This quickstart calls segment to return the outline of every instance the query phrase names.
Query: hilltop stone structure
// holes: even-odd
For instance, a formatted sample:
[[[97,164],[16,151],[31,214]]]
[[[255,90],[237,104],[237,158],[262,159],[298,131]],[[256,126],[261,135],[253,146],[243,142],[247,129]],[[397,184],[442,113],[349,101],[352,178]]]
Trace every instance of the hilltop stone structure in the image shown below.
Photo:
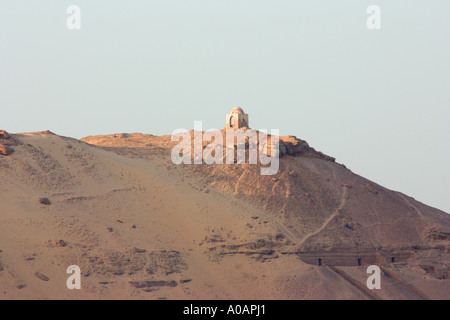
[[[232,109],[231,113],[227,114],[226,117],[226,128],[232,128],[236,129],[243,128],[248,128],[249,126],[249,121],[248,114],[246,114],[240,107],[236,107]]]

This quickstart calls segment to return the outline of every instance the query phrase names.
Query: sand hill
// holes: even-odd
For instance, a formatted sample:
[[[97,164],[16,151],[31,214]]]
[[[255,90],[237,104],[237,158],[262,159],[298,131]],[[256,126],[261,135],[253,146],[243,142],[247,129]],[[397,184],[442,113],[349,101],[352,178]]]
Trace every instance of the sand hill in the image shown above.
[[[311,148],[306,142],[291,136],[281,137],[280,171],[274,176],[260,176],[259,165],[242,164],[226,165],[174,165],[169,155],[174,144],[169,137],[138,134],[120,134],[89,137],[79,140],[59,136],[49,132],[10,134],[0,132],[0,299],[352,299],[450,299],[450,215],[423,204],[399,192],[389,190],[354,173],[328,156]],[[366,269],[369,264],[378,264],[383,270],[381,290],[368,290],[365,285],[367,277]],[[82,290],[68,290],[66,268],[77,264],[82,270]]]

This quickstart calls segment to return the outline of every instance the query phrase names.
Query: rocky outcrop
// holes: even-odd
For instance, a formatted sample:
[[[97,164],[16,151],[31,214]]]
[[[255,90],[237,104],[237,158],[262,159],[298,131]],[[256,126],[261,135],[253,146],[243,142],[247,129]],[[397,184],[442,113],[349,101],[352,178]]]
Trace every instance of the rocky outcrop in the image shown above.
[[[335,162],[335,158],[326,155],[321,152],[317,151],[313,148],[309,146],[307,142],[298,138],[294,136],[289,136],[279,137],[278,149],[276,148],[272,142],[272,136],[268,136],[267,141],[263,143],[259,143],[258,150],[263,152],[269,156],[274,156],[278,154],[279,158],[285,155],[292,156],[307,156],[317,158],[326,159],[324,160]],[[265,147],[267,143],[269,147]]]
[[[290,155],[299,155],[307,153],[311,150],[307,142],[299,139],[294,136],[286,136],[284,137],[280,137],[280,146],[283,145],[280,149],[281,152],[285,151],[285,154]]]
[[[14,152],[14,150],[11,146],[17,146],[21,144],[21,142],[9,134],[4,130],[0,130],[0,155],[7,156]]]
[[[0,155],[7,156],[11,154],[12,152],[13,154],[14,149],[3,144],[0,144]]]
[[[326,155],[321,152],[317,151],[313,148],[309,146],[307,142],[298,138],[294,136],[285,136],[280,138],[280,147],[279,145],[280,152],[280,156],[283,156],[285,154],[292,156],[308,155],[311,156],[324,159],[330,161],[334,162],[335,158]]]
[[[10,139],[10,135],[4,130],[0,130],[0,139]]]

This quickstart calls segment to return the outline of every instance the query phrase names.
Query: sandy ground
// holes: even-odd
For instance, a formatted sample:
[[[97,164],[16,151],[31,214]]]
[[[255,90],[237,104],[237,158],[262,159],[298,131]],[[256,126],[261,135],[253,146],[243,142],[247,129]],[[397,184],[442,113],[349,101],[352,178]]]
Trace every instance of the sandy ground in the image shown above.
[[[0,158],[0,299],[374,299],[450,299],[449,266],[449,247],[450,221],[448,214],[422,204],[400,193],[386,189],[353,173],[335,162],[312,156],[282,157],[279,175],[272,177],[262,177],[250,165],[174,165],[170,159],[171,137],[123,134],[85,138],[81,141],[42,132],[13,135],[4,142],[15,150],[12,154]],[[382,289],[373,295],[364,288],[367,265],[356,266],[338,262],[343,252],[357,255],[365,249],[408,256],[393,262],[378,253],[378,262],[383,265]],[[82,290],[68,290],[66,268],[77,264],[81,270]],[[318,265],[302,258],[302,254],[323,254],[329,265]],[[41,204],[41,198],[48,198],[51,204]]]

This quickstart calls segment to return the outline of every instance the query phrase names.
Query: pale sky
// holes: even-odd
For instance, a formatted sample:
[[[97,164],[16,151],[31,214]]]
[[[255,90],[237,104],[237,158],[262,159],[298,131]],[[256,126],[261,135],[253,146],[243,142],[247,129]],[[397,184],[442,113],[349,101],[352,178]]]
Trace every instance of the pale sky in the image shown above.
[[[79,1],[51,0],[0,0],[0,128],[14,133],[49,130],[58,134],[78,138],[89,135],[129,132],[168,134],[179,128],[192,129],[195,120],[202,120],[204,129],[224,128],[226,112],[239,105],[249,114],[250,126],[255,129],[279,129],[282,135],[296,135],[318,150],[334,157],[354,172],[386,187],[409,195],[427,204],[450,213],[449,125],[450,115],[450,0],[347,1],[213,0],[94,0]],[[78,5],[81,10],[81,30],[69,30],[66,26],[68,5]],[[381,10],[381,30],[369,30],[366,25],[368,5],[378,5]]]

